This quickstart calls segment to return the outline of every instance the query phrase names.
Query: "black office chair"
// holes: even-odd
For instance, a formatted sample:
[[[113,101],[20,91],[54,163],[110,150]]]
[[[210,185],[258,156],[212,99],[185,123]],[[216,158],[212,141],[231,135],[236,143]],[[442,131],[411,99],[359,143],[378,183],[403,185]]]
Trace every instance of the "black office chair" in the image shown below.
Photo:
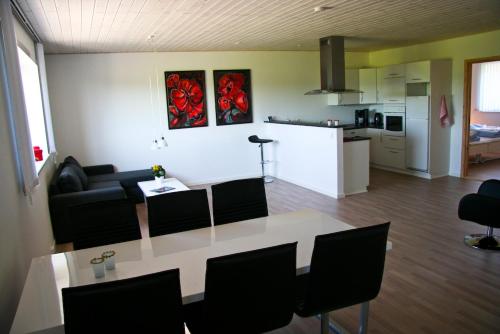
[[[182,303],[178,268],[157,273],[126,279],[62,289],[65,334],[112,333],[164,333],[185,334],[182,312]]]
[[[207,194],[206,189],[192,190],[175,192],[152,196],[147,198],[148,221],[150,237],[161,235],[181,232],[211,226],[211,220]]]
[[[261,178],[246,179],[236,180],[218,184],[211,187],[212,190],[214,225],[218,225],[223,224],[250,219],[264,217],[268,216],[268,210],[264,182]]]
[[[302,317],[306,317],[321,314],[321,333],[328,333],[329,327],[329,312],[363,302],[361,315],[362,323],[361,334],[366,332],[368,316],[368,302],[376,297],[380,290],[384,268],[387,238],[390,223],[316,236],[309,273],[297,277],[297,303],[295,313]]]
[[[486,234],[473,234],[465,236],[464,240],[466,244],[474,248],[492,250],[500,250],[500,237],[493,235],[493,228],[500,228],[500,220],[498,215],[500,204],[500,180],[491,179],[483,182],[479,188],[476,194],[469,194],[463,197],[460,202],[458,212],[460,219],[474,222],[481,225],[487,226],[487,230]]]
[[[269,183],[273,181],[273,178],[265,175],[265,170],[264,165],[265,165],[271,162],[272,161],[268,161],[264,160],[264,144],[273,142],[273,140],[271,139],[262,139],[257,136],[258,135],[253,135],[248,137],[249,142],[259,144],[260,152],[261,156],[261,160],[260,164],[261,164],[262,177],[264,180],[264,182]]]
[[[297,242],[278,246],[209,259],[207,261],[204,300],[200,302],[185,305],[186,323],[191,334],[205,333],[210,334],[253,334],[262,333],[288,325],[292,321],[294,305],[294,288],[296,273],[296,252]]]
[[[75,206],[70,209],[73,237],[73,247],[75,250],[128,241],[141,239],[141,233],[136,211],[135,204],[131,201],[127,199],[101,201]]]

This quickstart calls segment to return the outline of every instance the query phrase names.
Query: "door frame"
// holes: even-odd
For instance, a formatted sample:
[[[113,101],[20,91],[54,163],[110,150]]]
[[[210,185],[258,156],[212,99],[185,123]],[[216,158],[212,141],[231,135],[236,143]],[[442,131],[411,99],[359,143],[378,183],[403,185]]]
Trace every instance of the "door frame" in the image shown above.
[[[462,151],[461,172],[460,176],[463,178],[467,177],[468,168],[469,150],[469,136],[470,126],[471,104],[472,75],[472,64],[496,61],[500,61],[500,55],[496,56],[486,57],[482,58],[468,59],[464,60],[464,81],[463,104],[463,118],[462,141]]]

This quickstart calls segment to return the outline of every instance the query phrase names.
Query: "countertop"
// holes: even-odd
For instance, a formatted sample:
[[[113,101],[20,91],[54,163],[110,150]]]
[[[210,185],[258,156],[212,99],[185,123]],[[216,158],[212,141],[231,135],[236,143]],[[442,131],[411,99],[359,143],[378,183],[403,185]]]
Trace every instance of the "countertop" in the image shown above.
[[[329,126],[324,122],[314,122],[292,121],[270,120],[272,121],[264,121],[265,123],[278,124],[292,125],[301,126],[310,126],[314,127],[333,128],[342,128],[345,130],[361,129],[366,128],[371,128],[382,129],[382,127],[377,127],[372,124],[368,126],[358,126],[354,124],[342,124],[337,126],[331,125],[333,126]]]

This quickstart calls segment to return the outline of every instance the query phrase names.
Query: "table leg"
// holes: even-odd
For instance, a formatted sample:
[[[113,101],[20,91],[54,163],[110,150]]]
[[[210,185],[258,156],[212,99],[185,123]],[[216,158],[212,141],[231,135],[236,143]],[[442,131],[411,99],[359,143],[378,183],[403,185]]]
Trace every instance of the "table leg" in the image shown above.
[[[361,308],[359,326],[359,334],[366,334],[367,332],[368,321],[369,315],[369,301],[368,301],[361,304]]]
[[[321,321],[321,334],[329,334],[329,313],[323,313],[320,315]]]

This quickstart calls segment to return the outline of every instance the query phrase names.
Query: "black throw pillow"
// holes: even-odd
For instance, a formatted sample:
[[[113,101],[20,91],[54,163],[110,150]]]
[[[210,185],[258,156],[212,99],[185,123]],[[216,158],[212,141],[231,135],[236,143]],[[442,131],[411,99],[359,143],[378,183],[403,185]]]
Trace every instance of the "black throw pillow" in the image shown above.
[[[64,167],[58,177],[57,184],[58,188],[62,193],[66,193],[82,191],[83,187],[79,177],[75,171],[74,166],[69,165]]]
[[[82,168],[81,164],[72,156],[68,156],[64,159],[64,163],[70,163],[75,165],[79,167],[80,168]]]
[[[64,167],[68,166],[73,167],[74,170],[80,179],[83,189],[83,190],[87,190],[88,188],[88,178],[83,169],[79,163],[74,157],[70,156],[69,156],[65,158],[64,163]]]
[[[87,190],[88,188],[88,178],[87,176],[81,167],[79,167],[71,163],[66,163],[65,162],[64,167],[70,167],[76,174],[79,178],[83,188],[83,190]]]

